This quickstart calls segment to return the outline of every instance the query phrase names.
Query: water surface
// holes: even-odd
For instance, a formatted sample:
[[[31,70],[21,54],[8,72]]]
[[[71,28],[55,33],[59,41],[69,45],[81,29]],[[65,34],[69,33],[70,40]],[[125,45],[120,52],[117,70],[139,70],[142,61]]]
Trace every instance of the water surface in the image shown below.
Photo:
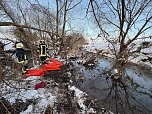
[[[110,110],[111,110],[115,113],[130,114],[141,114],[145,113],[148,114],[152,113],[152,72],[140,68],[136,66],[130,66],[126,68],[125,73],[124,79],[125,83],[125,88],[120,86],[118,83],[116,87],[112,88],[112,82],[110,78],[106,80],[106,76],[102,74],[105,70],[112,68],[114,60],[110,59],[97,59],[97,65],[92,69],[85,68],[84,66],[76,64],[76,60],[74,63],[77,68],[79,68],[80,73],[85,76],[85,80],[84,82],[80,82],[78,83],[78,87],[90,94],[92,96],[100,101],[101,106],[105,107]]]

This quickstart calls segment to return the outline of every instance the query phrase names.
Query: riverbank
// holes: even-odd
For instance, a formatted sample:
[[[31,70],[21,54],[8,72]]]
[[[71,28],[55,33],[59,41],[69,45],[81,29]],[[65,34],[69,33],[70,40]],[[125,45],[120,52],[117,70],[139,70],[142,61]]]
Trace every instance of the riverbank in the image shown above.
[[[152,72],[152,61],[142,61],[143,59],[147,59],[148,56],[151,56],[151,55],[146,56],[148,55],[140,54],[136,54],[136,57],[131,56],[128,61],[129,64],[132,65],[139,67],[142,69],[147,70],[150,72]],[[112,56],[108,54],[102,55],[104,54],[100,54],[96,57],[103,58],[109,58],[114,60],[114,56],[113,58]]]
[[[135,57],[130,57],[130,62],[135,65],[142,68],[142,69],[149,70],[151,73],[152,71],[152,60],[148,60],[148,57],[151,57],[151,55],[148,55],[148,56],[141,53],[136,55],[138,57],[133,58]],[[144,60],[145,60],[145,61],[144,62]]]

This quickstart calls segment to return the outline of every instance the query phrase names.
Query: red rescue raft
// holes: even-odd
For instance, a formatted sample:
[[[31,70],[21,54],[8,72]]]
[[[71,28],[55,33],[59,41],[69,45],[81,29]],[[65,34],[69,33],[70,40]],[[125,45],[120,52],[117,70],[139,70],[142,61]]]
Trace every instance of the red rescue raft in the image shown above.
[[[28,70],[28,72],[22,76],[28,77],[29,76],[44,76],[44,70],[42,69],[30,69],[32,70]]]
[[[39,69],[32,69],[28,70],[28,72],[22,76],[28,77],[29,76],[44,76],[45,72],[50,71],[61,70],[61,68],[58,68],[63,65],[62,63],[52,58],[50,58],[50,61],[52,62],[47,62],[46,64],[42,65],[43,66]]]
[[[45,63],[42,67],[43,70],[47,71],[60,70],[62,69],[59,68],[60,66],[48,63],[46,65]]]
[[[56,65],[62,66],[63,64],[60,62],[52,58],[50,58],[51,63],[52,62]]]

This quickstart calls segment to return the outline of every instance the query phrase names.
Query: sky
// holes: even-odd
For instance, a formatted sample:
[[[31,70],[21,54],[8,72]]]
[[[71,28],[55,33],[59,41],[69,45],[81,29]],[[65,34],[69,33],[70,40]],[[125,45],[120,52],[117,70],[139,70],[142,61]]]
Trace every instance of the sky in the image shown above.
[[[83,35],[87,38],[91,38],[96,39],[99,32],[99,27],[97,27],[96,23],[93,16],[92,12],[89,12],[87,17],[85,17],[86,15],[86,9],[88,5],[89,0],[82,0],[82,2],[72,10],[69,12],[68,13],[68,20],[69,23],[67,23],[66,28],[67,30],[71,30],[76,32],[83,33]],[[55,0],[49,0],[45,0],[45,3],[44,0],[39,0],[40,4],[41,4],[48,7],[52,8],[51,10],[55,11],[56,9],[56,4]],[[139,27],[140,29],[142,24],[143,26],[143,23],[139,21],[135,26],[138,29],[132,29],[129,34],[131,38],[132,37],[136,35],[136,34],[139,30]],[[112,31],[115,29],[110,26],[105,25],[107,26],[104,28],[108,31]],[[111,14],[111,13],[108,12],[112,11],[108,9],[106,5],[103,12]],[[147,37],[148,36],[152,34],[152,30],[150,30],[146,32]],[[72,3],[74,3],[70,6],[72,6],[78,2],[80,0],[72,0]],[[118,34],[117,32],[112,32],[112,36],[111,37],[115,36],[116,38]],[[116,1],[117,0],[112,0],[115,6]],[[118,16],[114,19],[114,20],[118,20]],[[142,15],[140,19],[145,18]],[[114,22],[118,24],[120,22]],[[49,5],[48,6],[48,1],[49,1]],[[99,1],[101,0],[97,0],[95,1]],[[143,35],[145,35],[144,33]]]
[[[90,40],[91,38],[96,39],[99,31],[99,29],[95,23],[96,22],[92,22],[94,21],[94,16],[93,18],[92,13],[89,13],[87,17],[85,17],[86,15],[86,9],[88,4],[88,0],[82,0],[81,4],[80,4],[77,6],[67,14],[68,16],[68,23],[66,25],[66,30],[70,30],[74,32],[82,33],[85,37],[86,38]],[[36,2],[34,1],[39,1],[39,2],[42,6],[49,7],[51,11],[55,13],[56,7],[56,0],[29,0],[30,1],[32,2],[30,3],[36,4]],[[138,29],[131,31],[130,35],[133,36],[135,32],[138,32]],[[70,6],[72,6],[76,3],[77,3],[78,0],[73,0],[72,5]],[[113,30],[113,28],[111,28],[107,26],[106,25],[106,30],[108,27],[108,30]],[[112,33],[112,38],[113,36],[117,37],[116,34],[117,34],[115,31],[113,35]],[[142,24],[139,24],[135,26],[138,28],[142,27],[140,25]],[[146,33],[151,34],[152,34],[152,30],[151,30]],[[1,32],[0,34],[2,36],[3,36]],[[21,0],[23,1],[25,0]]]
[[[82,2],[72,10],[69,12],[68,13],[68,18],[67,18],[69,22],[69,23],[66,24],[66,29],[69,30],[69,29],[76,32],[83,33],[83,35],[87,38],[96,38],[97,34],[96,32],[98,31],[98,27],[94,26],[96,25],[88,20],[90,20],[90,13],[88,17],[84,17],[86,16],[86,8],[88,4],[88,0],[82,0]],[[55,4],[56,6],[55,0],[49,0],[45,0],[45,3],[44,0],[39,0],[40,4],[42,4],[46,6],[48,6],[48,1],[49,1],[50,8],[52,8],[51,10],[55,11],[56,7]],[[72,6],[77,3],[78,0],[73,0],[74,4],[70,5]],[[92,20],[92,17],[91,18]]]

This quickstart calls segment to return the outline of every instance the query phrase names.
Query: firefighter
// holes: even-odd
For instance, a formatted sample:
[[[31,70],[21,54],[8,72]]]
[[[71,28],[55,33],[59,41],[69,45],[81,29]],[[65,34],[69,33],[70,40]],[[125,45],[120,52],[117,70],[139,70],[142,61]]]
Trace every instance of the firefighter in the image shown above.
[[[37,50],[39,53],[40,61],[43,62],[47,59],[47,49],[48,51],[47,45],[46,45],[44,40],[41,40],[39,46],[38,45],[38,50]]]
[[[23,43],[20,42],[16,42],[15,45],[16,50],[15,51],[17,59],[17,63],[21,64],[22,68],[21,69],[23,74],[25,74],[26,73],[28,69],[27,68],[27,63],[28,59],[27,61],[27,56],[26,56]]]

